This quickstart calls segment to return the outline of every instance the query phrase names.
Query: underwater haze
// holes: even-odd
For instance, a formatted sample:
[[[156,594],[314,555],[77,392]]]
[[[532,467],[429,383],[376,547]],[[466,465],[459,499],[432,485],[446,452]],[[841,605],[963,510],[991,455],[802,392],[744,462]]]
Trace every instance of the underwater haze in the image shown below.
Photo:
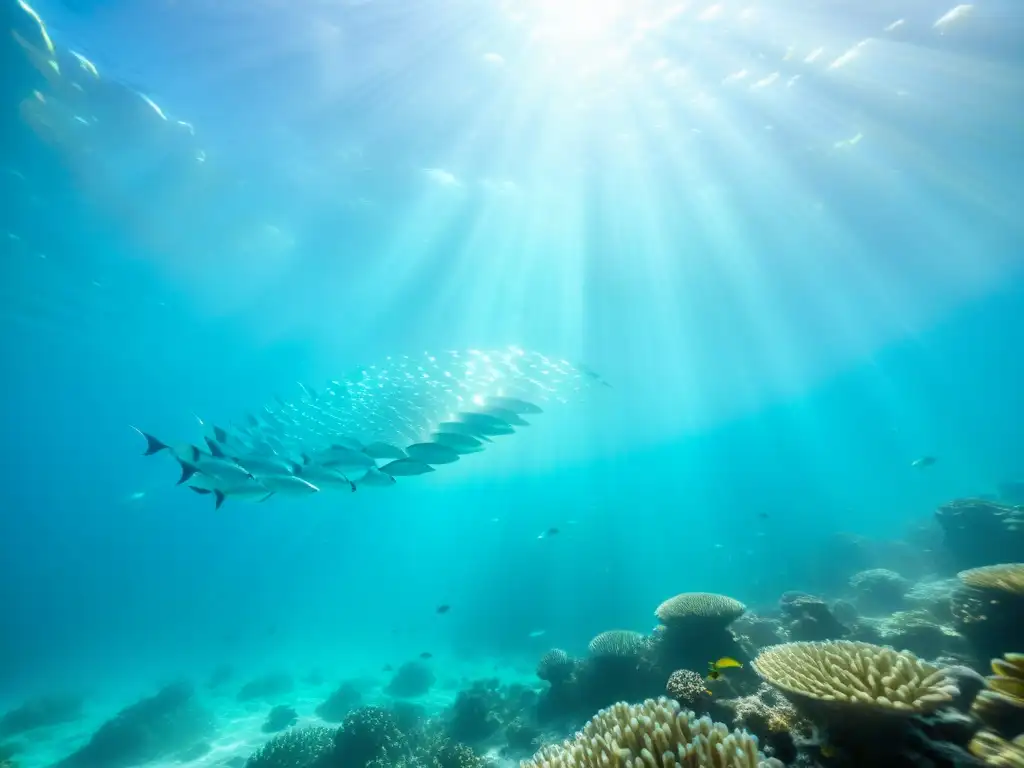
[[[791,694],[759,653],[786,642],[863,642],[986,673],[991,656],[1024,651],[1021,607],[984,638],[956,607],[958,572],[1024,562],[1024,78],[1024,8],[1015,0],[748,0],[295,0],[0,0],[0,335],[4,382],[0,421],[0,768],[224,767],[465,768],[528,761],[542,745],[561,742],[604,707],[662,696],[759,737],[749,765],[797,764],[798,756],[749,724],[675,695],[668,675],[687,670],[714,701],[755,695],[761,682]],[[374,717],[394,718],[401,750],[345,753],[346,737]],[[686,611],[726,617],[667,650],[681,621],[663,601],[695,594]],[[859,754],[845,765],[927,765]],[[824,764],[846,748],[839,737],[813,752]],[[899,628],[909,612],[942,642]]]

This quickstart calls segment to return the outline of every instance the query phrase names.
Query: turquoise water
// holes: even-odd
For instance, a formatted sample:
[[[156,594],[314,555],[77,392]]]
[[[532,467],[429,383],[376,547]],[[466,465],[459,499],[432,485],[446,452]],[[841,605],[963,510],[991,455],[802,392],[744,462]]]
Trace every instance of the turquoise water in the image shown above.
[[[600,4],[432,1],[355,3],[41,2],[34,6],[54,48],[24,6],[4,0],[3,68],[0,197],[3,482],[0,486],[0,710],[54,692],[86,696],[87,719],[25,749],[24,766],[48,765],[81,744],[97,723],[173,678],[201,680],[226,661],[244,678],[274,671],[379,680],[382,669],[427,653],[442,680],[498,675],[532,684],[537,659],[551,646],[583,654],[590,638],[609,627],[649,632],[659,602],[683,590],[725,593],[754,606],[773,604],[784,590],[818,591],[829,578],[828,542],[839,532],[892,541],[930,524],[936,506],[1021,479],[1024,304],[1021,151],[1024,15],[1011,1],[985,0],[951,16],[943,3]],[[588,366],[608,381],[552,405],[513,437],[426,476],[403,478],[392,488],[224,504],[177,487],[174,462],[147,458],[131,424],[168,440],[200,440],[198,420],[226,424],[271,402],[396,356],[512,345]],[[224,728],[210,765],[259,745]],[[228,700],[223,718],[259,724],[266,713]],[[294,695],[302,719],[327,690],[311,684]],[[440,709],[454,697],[455,685],[429,694]]]

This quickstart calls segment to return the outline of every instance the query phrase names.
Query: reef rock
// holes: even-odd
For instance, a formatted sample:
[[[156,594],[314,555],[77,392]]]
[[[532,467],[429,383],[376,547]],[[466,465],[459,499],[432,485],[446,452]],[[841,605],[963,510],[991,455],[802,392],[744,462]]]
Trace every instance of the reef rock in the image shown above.
[[[1024,561],[1024,508],[981,499],[959,499],[939,507],[935,514],[938,522],[944,532],[944,551],[953,568],[959,570],[1000,563]]]

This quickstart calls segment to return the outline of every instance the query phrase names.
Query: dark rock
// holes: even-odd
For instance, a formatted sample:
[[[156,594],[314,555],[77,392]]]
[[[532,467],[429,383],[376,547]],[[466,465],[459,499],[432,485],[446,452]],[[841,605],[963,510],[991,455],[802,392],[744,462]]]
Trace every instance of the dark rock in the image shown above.
[[[283,673],[273,673],[253,680],[245,684],[238,692],[237,698],[240,702],[271,699],[291,693],[294,687],[293,681],[290,675]]]
[[[978,499],[960,499],[941,506],[936,512],[936,518],[944,532],[944,549],[953,569],[962,570],[981,566],[1024,561],[1024,511],[1019,507]]]
[[[278,705],[272,708],[261,728],[264,733],[276,733],[290,727],[296,723],[298,719],[298,714],[294,708],[286,705]]]
[[[412,661],[404,664],[399,668],[386,688],[386,692],[393,696],[408,698],[420,696],[428,692],[435,682],[435,675],[429,666],[419,661]]]
[[[358,707],[362,700],[362,694],[352,682],[343,682],[330,694],[328,698],[317,707],[315,711],[316,715],[327,722],[338,723],[342,722],[350,711]]]
[[[0,739],[22,734],[34,730],[73,721],[81,718],[83,702],[81,698],[68,696],[54,696],[31,700],[14,709],[7,712],[0,718]]]
[[[168,757],[188,749],[208,736],[212,730],[212,717],[196,702],[191,685],[180,683],[165,687],[154,696],[139,701],[124,709],[98,729],[86,745],[58,764],[57,768],[132,768],[137,765]]]

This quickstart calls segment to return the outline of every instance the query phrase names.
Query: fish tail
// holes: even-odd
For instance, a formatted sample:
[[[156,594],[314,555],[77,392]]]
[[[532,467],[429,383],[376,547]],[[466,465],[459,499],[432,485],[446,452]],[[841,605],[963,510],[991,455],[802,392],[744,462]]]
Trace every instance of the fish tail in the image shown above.
[[[169,450],[169,446],[164,443],[152,435],[141,430],[133,426],[131,427],[142,436],[146,441],[147,445],[143,455],[146,456],[152,455],[163,450]]]
[[[179,459],[182,470],[181,476],[177,483],[179,485],[183,484],[199,471],[196,466],[185,461]]]
[[[215,510],[219,509],[223,503],[225,499],[225,494],[219,490],[214,490],[215,502]]]

